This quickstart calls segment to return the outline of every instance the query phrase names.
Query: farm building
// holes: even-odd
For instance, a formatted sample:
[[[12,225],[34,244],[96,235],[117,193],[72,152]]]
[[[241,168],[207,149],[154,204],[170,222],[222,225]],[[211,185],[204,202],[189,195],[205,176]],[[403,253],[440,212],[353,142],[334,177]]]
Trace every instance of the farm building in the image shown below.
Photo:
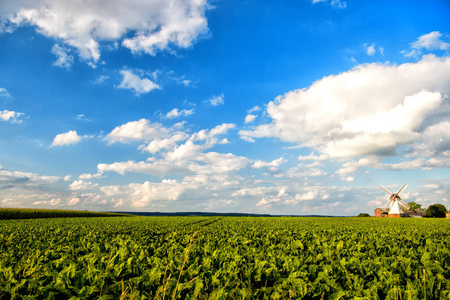
[[[374,211],[374,217],[387,217],[388,215],[389,209],[387,208],[376,208]]]
[[[420,209],[416,209],[415,211],[407,210],[400,210],[399,212],[395,213],[394,212],[389,214],[389,208],[376,208],[374,211],[374,217],[391,217],[395,218],[406,217],[413,217],[418,218],[426,216],[426,212],[424,210]],[[450,212],[447,212],[447,218],[450,218]]]
[[[446,218],[450,218],[450,210],[446,212]]]
[[[404,212],[407,216],[412,217],[422,217],[426,216],[426,212],[424,210],[420,209],[416,209],[415,211],[406,211]]]

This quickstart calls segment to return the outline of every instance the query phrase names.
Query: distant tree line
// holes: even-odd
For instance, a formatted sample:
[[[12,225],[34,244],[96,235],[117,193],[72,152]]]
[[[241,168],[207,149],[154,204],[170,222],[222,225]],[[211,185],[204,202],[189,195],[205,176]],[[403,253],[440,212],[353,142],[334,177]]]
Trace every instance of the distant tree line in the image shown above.
[[[445,218],[446,216],[447,209],[444,205],[440,204],[435,204],[428,206],[429,207],[425,210],[426,214],[426,217],[433,218]],[[422,205],[414,202],[409,202],[408,205],[409,205],[411,210],[414,211],[420,210],[422,209]]]

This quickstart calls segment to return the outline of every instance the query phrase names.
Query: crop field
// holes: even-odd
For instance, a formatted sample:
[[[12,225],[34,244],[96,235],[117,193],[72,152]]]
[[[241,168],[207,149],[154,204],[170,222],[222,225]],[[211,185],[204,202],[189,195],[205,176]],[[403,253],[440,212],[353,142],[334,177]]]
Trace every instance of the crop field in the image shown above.
[[[0,208],[0,220],[19,219],[24,219],[47,218],[56,218],[79,217],[101,217],[124,216],[128,216],[130,215],[115,213],[96,212],[86,211],[67,210],[45,209],[28,209],[6,208]]]
[[[0,220],[0,299],[393,299],[450,299],[450,219],[333,218],[260,217],[110,217],[106,218],[73,218],[10,220]]]

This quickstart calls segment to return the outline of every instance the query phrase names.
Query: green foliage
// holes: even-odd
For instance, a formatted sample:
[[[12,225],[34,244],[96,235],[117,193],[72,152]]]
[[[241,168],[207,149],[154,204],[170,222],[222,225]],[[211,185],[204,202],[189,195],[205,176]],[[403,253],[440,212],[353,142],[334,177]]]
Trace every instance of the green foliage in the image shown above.
[[[366,213],[360,213],[360,215],[359,213],[357,217],[370,217],[370,215]]]
[[[409,202],[407,203],[410,208],[411,211],[416,211],[417,209],[421,209],[422,207],[422,205],[415,202]]]
[[[393,299],[450,299],[450,219],[337,218],[165,217],[122,217],[118,218],[76,218],[13,220],[0,220],[0,299]]]
[[[56,218],[79,217],[107,217],[128,216],[130,215],[115,213],[95,212],[87,211],[67,210],[45,209],[28,209],[6,208],[0,208],[0,220],[19,219],[24,219],[47,218]]]
[[[440,204],[433,204],[435,205],[431,205],[427,208],[426,213],[427,217],[438,218],[445,218],[447,209],[446,208],[444,205]]]

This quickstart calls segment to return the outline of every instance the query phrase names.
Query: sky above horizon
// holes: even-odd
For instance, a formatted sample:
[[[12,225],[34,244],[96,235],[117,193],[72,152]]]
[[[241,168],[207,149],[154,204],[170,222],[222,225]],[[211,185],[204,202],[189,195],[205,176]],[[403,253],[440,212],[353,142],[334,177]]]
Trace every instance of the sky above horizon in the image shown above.
[[[407,183],[401,195],[404,202],[414,201],[425,207],[436,202],[450,208],[450,4],[447,0],[424,1],[359,1],[345,0],[254,1],[158,0],[145,1],[103,0],[5,0],[0,6],[0,207],[77,209],[101,211],[230,212],[305,215],[355,215],[362,212],[373,214],[374,208],[385,206],[390,198],[379,186],[394,192]]]

